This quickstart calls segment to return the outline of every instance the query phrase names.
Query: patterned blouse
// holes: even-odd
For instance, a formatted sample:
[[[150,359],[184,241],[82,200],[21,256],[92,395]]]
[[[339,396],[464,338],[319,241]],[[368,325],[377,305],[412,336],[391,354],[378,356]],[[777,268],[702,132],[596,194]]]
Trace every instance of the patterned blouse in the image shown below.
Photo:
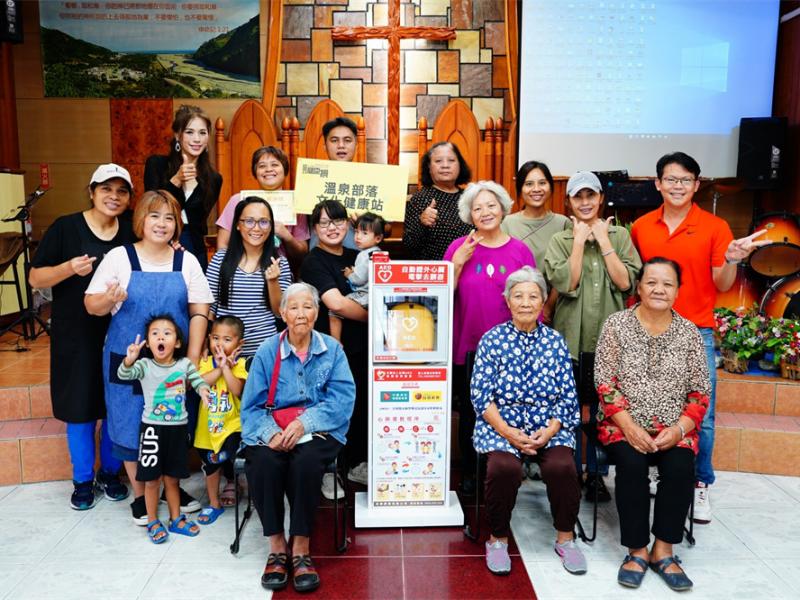
[[[554,418],[561,422],[561,428],[545,447],[564,446],[575,448],[574,429],[580,424],[580,419],[572,366],[568,349],[562,335],[540,323],[530,334],[517,329],[510,320],[489,330],[479,341],[471,382],[471,399],[477,415],[473,441],[477,452],[505,451],[520,456],[520,452],[483,419],[483,414],[492,402],[496,405],[501,416],[506,423],[529,434],[548,425],[550,419]]]
[[[618,412],[627,410],[635,422],[655,437],[664,428],[675,425],[682,415],[693,419],[695,426],[677,445],[697,452],[698,432],[709,403],[710,384],[705,352],[701,336],[693,323],[672,311],[672,322],[664,333],[654,336],[649,334],[635,315],[636,306],[610,315],[602,328],[595,359],[595,382],[600,400],[597,415],[599,440],[606,445],[626,439],[611,417]]]

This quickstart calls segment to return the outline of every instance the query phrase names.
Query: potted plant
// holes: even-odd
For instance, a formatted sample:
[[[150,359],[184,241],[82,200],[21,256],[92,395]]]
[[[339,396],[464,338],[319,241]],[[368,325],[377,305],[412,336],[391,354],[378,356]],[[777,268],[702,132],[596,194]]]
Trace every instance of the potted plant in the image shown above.
[[[768,336],[765,344],[773,353],[773,362],[780,367],[782,377],[794,380],[800,379],[800,321],[781,318],[779,319],[771,319],[768,325]]]
[[[768,328],[768,320],[754,309],[733,311],[726,308],[718,308],[714,310],[717,333],[720,341],[720,350],[723,360],[723,367],[726,371],[734,373],[746,373],[750,359],[758,357],[765,351]]]

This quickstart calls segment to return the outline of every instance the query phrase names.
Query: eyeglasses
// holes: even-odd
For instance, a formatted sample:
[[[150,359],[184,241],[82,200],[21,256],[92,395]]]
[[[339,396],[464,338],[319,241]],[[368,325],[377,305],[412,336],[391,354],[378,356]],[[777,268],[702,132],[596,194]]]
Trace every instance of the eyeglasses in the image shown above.
[[[319,227],[323,229],[327,229],[332,225],[337,229],[342,227],[346,224],[347,220],[343,218],[328,220],[320,220],[318,223]]]
[[[661,181],[671,187],[675,186],[679,184],[683,187],[688,187],[692,185],[696,181],[694,177],[674,178],[676,177],[663,177]]]
[[[268,219],[261,219],[257,220],[253,218],[245,218],[238,221],[243,224],[246,229],[253,229],[257,224],[260,229],[265,230],[269,229],[273,223]]]

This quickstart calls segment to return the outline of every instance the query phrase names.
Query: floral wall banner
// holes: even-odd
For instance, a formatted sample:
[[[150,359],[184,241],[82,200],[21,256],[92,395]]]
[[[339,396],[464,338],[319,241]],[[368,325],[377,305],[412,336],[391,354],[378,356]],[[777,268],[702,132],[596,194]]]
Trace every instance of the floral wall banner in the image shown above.
[[[183,98],[256,98],[261,96],[259,49],[259,0],[227,0],[215,2],[67,2],[47,0],[40,2],[40,17],[45,97]]]

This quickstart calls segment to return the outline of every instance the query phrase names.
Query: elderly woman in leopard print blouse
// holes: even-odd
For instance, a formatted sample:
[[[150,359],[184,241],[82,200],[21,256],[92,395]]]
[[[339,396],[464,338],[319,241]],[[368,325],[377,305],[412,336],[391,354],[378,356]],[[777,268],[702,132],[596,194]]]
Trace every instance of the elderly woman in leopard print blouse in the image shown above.
[[[628,587],[639,587],[649,564],[673,590],[687,590],[693,585],[672,553],[672,545],[681,542],[685,520],[693,496],[695,455],[697,451],[698,431],[709,403],[710,384],[702,339],[696,327],[671,309],[680,287],[680,266],[672,260],[654,256],[643,265],[638,284],[639,304],[609,316],[602,329],[595,358],[595,381],[600,399],[598,410],[598,435],[616,464],[616,502],[620,520],[621,542],[629,550],[618,573],[618,583]],[[652,529],[656,541],[648,551],[650,527],[649,465],[657,465],[659,476]]]

